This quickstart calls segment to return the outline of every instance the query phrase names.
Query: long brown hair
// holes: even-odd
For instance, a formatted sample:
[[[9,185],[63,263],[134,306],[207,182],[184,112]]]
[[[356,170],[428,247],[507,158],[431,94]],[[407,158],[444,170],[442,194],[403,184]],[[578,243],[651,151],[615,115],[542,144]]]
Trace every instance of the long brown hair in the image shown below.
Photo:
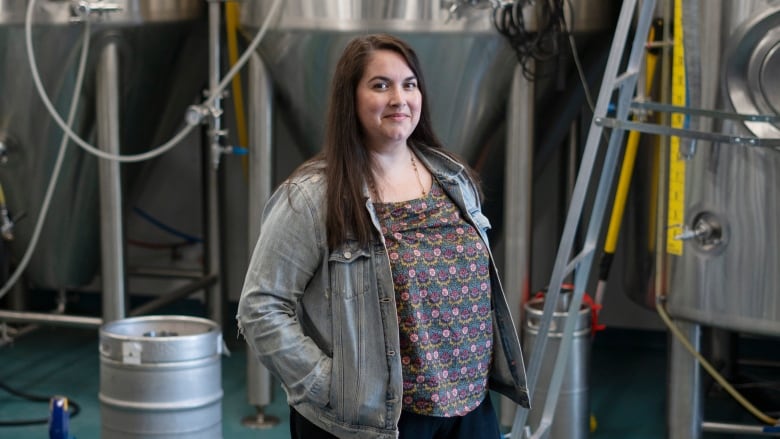
[[[363,139],[363,131],[358,118],[356,107],[356,91],[372,53],[378,50],[390,50],[402,56],[415,76],[422,99],[420,120],[408,140],[420,149],[436,148],[443,151],[442,144],[434,132],[427,102],[427,89],[417,55],[409,45],[397,37],[387,34],[372,34],[357,37],[349,41],[337,63],[331,85],[323,150],[310,163],[325,161],[326,195],[326,207],[327,211],[326,226],[329,247],[334,248],[345,241],[349,233],[362,245],[368,245],[373,229],[370,218],[365,208],[366,199],[363,192],[364,184],[372,179],[371,160]],[[473,172],[468,172],[477,183]],[[445,152],[449,157],[454,155]]]

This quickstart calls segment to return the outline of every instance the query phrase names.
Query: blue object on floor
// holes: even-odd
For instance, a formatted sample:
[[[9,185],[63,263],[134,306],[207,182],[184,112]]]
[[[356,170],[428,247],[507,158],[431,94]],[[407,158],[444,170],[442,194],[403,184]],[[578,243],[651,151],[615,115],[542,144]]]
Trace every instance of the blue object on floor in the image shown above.
[[[50,401],[49,430],[49,439],[69,439],[69,423],[68,400],[66,397],[60,396],[53,396]]]

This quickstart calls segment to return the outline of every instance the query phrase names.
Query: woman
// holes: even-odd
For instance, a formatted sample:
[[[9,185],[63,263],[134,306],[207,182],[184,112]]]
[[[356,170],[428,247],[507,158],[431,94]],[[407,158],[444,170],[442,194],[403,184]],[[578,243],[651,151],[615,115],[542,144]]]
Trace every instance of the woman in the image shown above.
[[[487,242],[488,221],[480,211],[480,194],[475,177],[462,162],[444,151],[431,126],[423,79],[416,54],[406,43],[388,34],[356,37],[344,49],[333,78],[324,149],[290,176],[271,197],[265,209],[260,235],[246,277],[237,315],[240,329],[260,361],[283,383],[291,410],[290,427],[293,438],[497,438],[501,435],[487,389],[495,390],[528,408],[521,350]]]

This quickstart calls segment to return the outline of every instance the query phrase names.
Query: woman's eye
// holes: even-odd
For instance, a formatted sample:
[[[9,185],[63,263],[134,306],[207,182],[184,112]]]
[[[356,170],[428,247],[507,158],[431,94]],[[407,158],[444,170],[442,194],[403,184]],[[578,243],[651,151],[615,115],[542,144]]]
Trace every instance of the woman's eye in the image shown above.
[[[380,90],[384,90],[388,88],[388,85],[385,83],[375,83],[372,88]]]
[[[408,82],[410,83],[406,83],[405,86],[408,89],[416,89],[417,87],[417,83],[415,82]]]

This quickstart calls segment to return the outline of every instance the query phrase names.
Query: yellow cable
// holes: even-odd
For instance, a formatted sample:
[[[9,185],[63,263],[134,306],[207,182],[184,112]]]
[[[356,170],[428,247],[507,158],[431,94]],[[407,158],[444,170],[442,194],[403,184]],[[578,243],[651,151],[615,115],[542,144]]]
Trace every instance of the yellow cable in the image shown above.
[[[231,66],[235,65],[239,57],[238,41],[239,5],[237,1],[227,1],[225,5],[226,34],[229,62]],[[243,94],[241,82],[240,74],[236,74],[231,81],[232,89],[237,131],[239,146],[248,148],[248,133],[244,110]],[[242,164],[245,175],[248,173],[248,162],[246,156],[242,156]]]
[[[633,172],[634,165],[640,138],[640,133],[637,131],[630,131],[621,169],[612,212],[605,241],[604,249],[605,253],[614,254],[616,247],[628,192]],[[656,69],[657,57],[653,52],[648,51],[646,58],[646,75],[645,94],[649,95],[651,92]],[[655,30],[651,26],[648,37],[648,41],[654,41],[655,37]]]
[[[672,321],[665,309],[661,304],[661,300],[659,298],[656,302],[656,308],[663,321],[674,335],[683,345],[700,363],[703,368],[740,404],[761,421],[772,426],[778,425],[780,421],[765,414],[760,411],[748,401],[732,386],[727,382],[723,376],[719,374],[713,366],[695,349],[676,325]]]
[[[635,131],[631,131],[629,135],[616,193],[615,200],[606,238],[604,250],[607,253],[613,254],[616,250],[620,227],[625,207],[625,204],[632,175],[639,142],[640,134]]]

